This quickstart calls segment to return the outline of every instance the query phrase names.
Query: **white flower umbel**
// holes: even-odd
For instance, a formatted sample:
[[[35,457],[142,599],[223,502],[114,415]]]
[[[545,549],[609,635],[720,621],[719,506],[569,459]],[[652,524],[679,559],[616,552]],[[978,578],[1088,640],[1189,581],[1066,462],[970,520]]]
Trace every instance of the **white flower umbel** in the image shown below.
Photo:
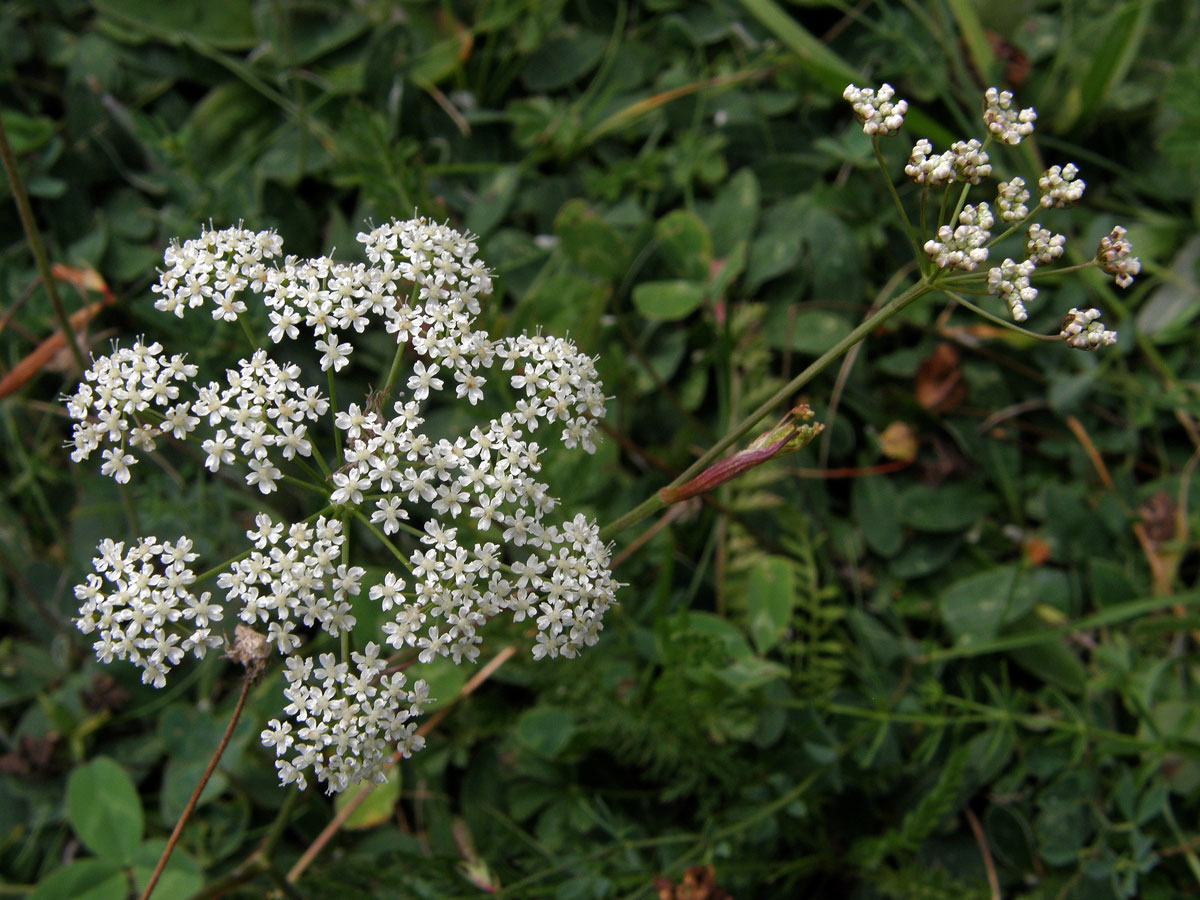
[[[255,348],[220,380],[198,381],[197,367],[142,340],[95,360],[67,405],[75,424],[72,457],[78,462],[101,449],[103,472],[124,483],[140,455],[155,451],[162,439],[196,442],[211,473],[234,470],[261,494],[276,492],[292,477],[327,495],[327,508],[302,522],[284,523],[260,513],[247,536],[253,546],[216,577],[224,603],[191,594],[190,543],[141,539],[128,554],[122,544],[102,543],[94,574],[76,590],[82,602],[79,627],[101,634],[96,648],[102,659],[129,658],[158,686],[187,650],[199,655],[222,639],[211,630],[222,614],[262,632],[289,668],[287,717],[263,732],[264,743],[277,748],[281,781],[305,784],[305,770],[334,790],[379,775],[384,746],[419,747],[412,722],[424,697],[423,681],[406,690],[403,676],[377,676],[376,655],[356,675],[325,665],[310,682],[307,647],[316,632],[341,637],[356,626],[351,600],[362,591],[364,568],[353,563],[345,521],[356,518],[372,529],[400,568],[367,594],[386,614],[379,643],[414,653],[422,663],[440,656],[459,662],[477,659],[485,621],[506,611],[536,624],[535,657],[573,656],[596,640],[618,586],[608,571],[609,551],[595,522],[582,515],[559,517],[549,485],[539,480],[548,440],[591,453],[606,402],[593,361],[566,338],[538,334],[494,339],[474,324],[493,283],[472,239],[442,224],[396,220],[359,235],[368,263],[283,257],[280,237],[239,227],[210,231],[167,250],[155,306],[179,317],[204,306],[218,321],[237,321],[256,294],[271,320],[268,348]],[[271,345],[306,341],[329,378],[353,362],[358,337],[368,333],[391,335],[397,353],[384,389],[335,410],[322,387],[303,383],[302,368],[282,358]],[[498,378],[516,395],[508,410],[478,420],[467,436],[438,436],[425,427],[428,407],[452,403],[475,409]],[[391,539],[404,531],[411,547],[402,551]]]

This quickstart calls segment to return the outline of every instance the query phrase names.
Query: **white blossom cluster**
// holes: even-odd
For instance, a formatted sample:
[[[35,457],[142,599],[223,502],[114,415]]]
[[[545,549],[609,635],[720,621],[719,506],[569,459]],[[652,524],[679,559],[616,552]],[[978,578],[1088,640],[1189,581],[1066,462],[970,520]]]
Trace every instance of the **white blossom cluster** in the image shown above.
[[[987,203],[981,202],[978,206],[966,205],[959,216],[959,225],[952,230],[948,224],[940,227],[935,240],[928,240],[923,249],[939,268],[950,268],[972,271],[988,258],[987,244],[991,236],[990,230],[994,224],[994,218]]]
[[[1000,91],[994,87],[989,87],[985,93],[985,107],[983,118],[990,134],[1000,141],[1012,145],[1018,145],[1023,138],[1032,134],[1037,116],[1036,112],[1032,107],[1018,110],[1012,107],[1013,95],[1010,91]]]
[[[155,450],[157,438],[165,432],[182,439],[194,429],[199,420],[191,414],[190,401],[180,399],[180,387],[196,375],[196,366],[186,363],[184,355],[163,356],[161,343],[146,344],[139,338],[131,348],[117,349],[110,355],[93,361],[76,393],[66,401],[69,414],[75,421],[71,457],[76,463],[85,459],[103,443],[112,445],[103,450],[101,471],[120,483],[127,483],[131,478],[130,467],[136,460],[128,450],[135,448],[147,452]],[[154,422],[144,421],[144,415],[153,412]]]
[[[85,634],[97,634],[93,646],[100,661],[127,660],[142,669],[142,682],[163,688],[169,671],[188,653],[203,659],[208,649],[223,644],[222,635],[213,633],[212,627],[223,620],[223,606],[213,602],[209,591],[196,596],[189,588],[197,579],[189,564],[198,557],[186,536],[173,543],[150,536],[139,539],[126,549],[125,543],[104,539],[98,546],[98,555],[92,560],[94,571],[73,591],[81,603],[76,625]]]
[[[901,126],[908,107],[907,100],[893,101],[896,92],[891,85],[884,83],[877,91],[872,88],[859,88],[852,84],[848,85],[844,91],[843,98],[850,102],[853,110],[868,136],[884,136],[897,132]]]
[[[336,637],[355,627],[351,599],[361,593],[365,568],[351,563],[346,520],[361,518],[402,566],[367,592],[391,616],[383,628],[386,645],[415,650],[421,663],[442,655],[460,663],[478,658],[482,624],[502,612],[536,625],[535,657],[573,656],[595,641],[617,588],[597,525],[581,515],[557,522],[558,500],[540,479],[546,429],[552,427],[565,447],[595,452],[596,420],[605,414],[605,398],[592,360],[567,339],[539,334],[493,339],[474,324],[493,283],[472,239],[442,224],[396,220],[359,235],[369,263],[283,257],[279,236],[237,227],[210,231],[167,250],[155,306],[178,317],[205,306],[216,320],[234,321],[248,312],[251,293],[268,307],[270,342],[307,341],[329,377],[351,363],[356,335],[372,330],[393,335],[397,355],[384,391],[336,409],[321,388],[303,383],[303,368],[258,347],[219,381],[198,382],[196,366],[143,341],[95,360],[67,405],[75,424],[72,457],[79,462],[104,443],[102,471],[126,482],[137,451],[151,453],[162,436],[200,443],[206,467],[215,474],[236,466],[247,483],[267,495],[293,476],[327,495],[326,511],[301,523],[277,522],[261,513],[247,536],[253,547],[217,576],[223,604],[185,592],[194,575],[177,573],[165,556],[157,566],[144,562],[145,546],[194,558],[186,537],[173,546],[144,538],[131,562],[118,557],[120,545],[102,544],[95,573],[76,591],[85,603],[79,626],[100,631],[102,657],[133,659],[158,685],[187,649],[199,653],[222,640],[210,630],[224,608],[246,625],[261,629],[294,674],[306,666],[305,647],[317,631]],[[419,711],[420,689],[405,694],[403,677],[381,678],[361,673],[290,678],[288,715],[300,730],[293,739],[277,722],[262,737],[281,752],[280,779],[302,783],[307,769],[334,790],[374,773],[381,741],[416,749],[408,719]],[[498,371],[516,396],[510,408],[456,436],[431,434],[425,426],[428,406],[446,400],[476,406]],[[322,454],[317,437],[336,431],[338,440]],[[402,532],[411,549],[401,550],[391,541]],[[294,739],[298,755],[282,759]]]
[[[387,673],[387,660],[379,657],[380,647],[368,642],[362,653],[351,652],[353,667],[329,653],[320,654],[315,669],[312,658],[288,657],[284,671],[287,720],[272,719],[261,734],[263,745],[274,748],[281,784],[296,783],[301,790],[307,787],[306,769],[319,781],[327,782],[329,792],[338,792],[365,780],[382,781],[394,749],[406,758],[425,745],[414,721],[428,699],[428,683],[419,680],[408,689],[404,672]]]
[[[1126,289],[1133,282],[1133,278],[1141,271],[1140,259],[1132,255],[1132,245],[1125,236],[1127,229],[1118,225],[1113,228],[1110,234],[1101,238],[1097,256],[1103,270],[1116,276],[1115,280],[1118,286]]]
[[[1064,319],[1060,331],[1061,339],[1075,349],[1094,350],[1102,346],[1115,345],[1118,336],[1115,331],[1107,330],[1099,320],[1102,313],[1094,308],[1083,310],[1072,308]]]

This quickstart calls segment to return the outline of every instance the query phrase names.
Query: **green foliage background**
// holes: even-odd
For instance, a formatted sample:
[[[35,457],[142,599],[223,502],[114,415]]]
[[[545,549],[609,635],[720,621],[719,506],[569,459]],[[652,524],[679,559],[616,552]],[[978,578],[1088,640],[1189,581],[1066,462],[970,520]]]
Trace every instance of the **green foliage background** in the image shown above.
[[[894,175],[918,135],[939,145],[980,134],[979,98],[987,84],[1007,85],[1040,113],[1035,140],[996,162],[1008,175],[1075,160],[1089,185],[1083,204],[1053,219],[1080,263],[1114,224],[1126,224],[1146,270],[1127,293],[1093,271],[1043,289],[1029,324],[1049,333],[1069,306],[1102,306],[1121,344],[1091,356],[1002,334],[935,303],[915,306],[805,391],[827,433],[807,450],[734,481],[652,533],[617,571],[627,586],[598,646],[578,660],[533,663],[521,629],[494,623],[484,658],[510,643],[520,651],[473,696],[456,705],[372,808],[373,826],[344,830],[292,889],[298,897],[472,897],[488,882],[504,897],[656,897],[652,878],[707,864],[732,897],[989,898],[989,866],[1004,898],[1167,898],[1200,895],[1200,712],[1196,698],[1197,350],[1199,6],[1138,0],[775,5],[771,0],[388,2],[12,1],[0,6],[0,109],[53,261],[97,270],[118,298],[89,328],[89,341],[145,333],[210,365],[229,358],[237,335],[155,314],[148,293],[168,239],[197,235],[202,222],[279,229],[289,253],[352,252],[362,223],[422,213],[474,231],[500,285],[488,314],[490,330],[568,332],[598,359],[611,400],[608,438],[595,457],[551,463],[547,480],[571,507],[610,522],[663,484],[865,314],[909,252],[868,145],[840,97],[844,84],[891,82],[912,105],[905,136],[884,145]],[[154,692],[127,666],[100,667],[71,623],[73,593],[101,536],[187,533],[213,562],[237,549],[256,501],[179,454],[141,467],[127,494],[61,449],[69,426],[56,399],[79,375],[60,357],[1,402],[0,591],[0,890],[9,897],[118,899],[145,878],[220,734],[238,691],[235,671],[212,658]],[[277,707],[277,678],[254,687],[248,711],[155,897],[190,898],[241,869],[286,800],[256,733]],[[56,329],[5,184],[0,213],[0,363],[7,372]],[[331,818],[333,803],[311,790],[292,805],[271,864],[284,872]],[[961,399],[938,411],[916,401],[920,365],[943,343],[958,348]],[[918,441],[912,465],[886,466],[885,435],[901,422]],[[271,873],[250,870],[224,897],[265,897]],[[452,698],[472,672],[443,668],[431,674],[437,697]],[[348,373],[366,388],[383,351]],[[99,296],[67,296],[72,310]]]

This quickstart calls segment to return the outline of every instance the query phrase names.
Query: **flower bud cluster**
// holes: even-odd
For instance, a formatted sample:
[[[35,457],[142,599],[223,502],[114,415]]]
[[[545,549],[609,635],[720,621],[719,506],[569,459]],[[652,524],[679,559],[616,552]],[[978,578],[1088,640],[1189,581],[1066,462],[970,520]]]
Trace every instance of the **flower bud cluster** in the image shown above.
[[[1140,259],[1132,255],[1132,244],[1125,238],[1126,230],[1123,226],[1115,226],[1110,233],[1101,239],[1097,256],[1103,270],[1116,276],[1115,281],[1121,288],[1126,288],[1132,283],[1134,278],[1141,270]]]
[[[236,228],[210,231],[167,250],[155,306],[178,317],[206,305],[217,320],[233,321],[248,311],[246,296],[257,293],[269,311],[271,343],[308,339],[324,370],[335,373],[351,363],[356,335],[371,329],[393,335],[397,353],[388,387],[403,384],[408,396],[376,393],[336,410],[319,387],[302,383],[302,368],[260,348],[225,372],[224,381],[198,382],[196,367],[143,341],[95,360],[68,406],[75,425],[73,458],[80,461],[105,442],[103,472],[126,482],[137,451],[150,452],[160,436],[200,441],[209,471],[245,465],[247,483],[265,494],[277,490],[288,468],[325,492],[337,515],[287,524],[260,513],[247,536],[254,547],[218,576],[223,605],[193,598],[184,588],[195,577],[143,564],[144,548],[131,562],[118,557],[121,545],[103,544],[94,574],[76,590],[84,604],[79,627],[102,631],[101,656],[134,659],[157,685],[186,650],[202,651],[220,640],[208,630],[224,608],[248,626],[266,626],[266,641],[298,672],[315,629],[337,638],[356,626],[350,600],[361,592],[365,569],[351,563],[344,519],[361,518],[406,570],[389,574],[368,593],[390,616],[383,629],[387,645],[415,650],[422,663],[443,655],[459,662],[478,658],[482,624],[500,612],[536,622],[535,658],[573,655],[595,642],[617,588],[597,525],[582,515],[556,522],[557,499],[540,479],[548,427],[566,447],[595,452],[596,422],[606,411],[594,361],[567,339],[537,334],[493,339],[474,322],[493,284],[471,238],[443,225],[415,219],[385,224],[360,235],[368,264],[285,257],[277,234]],[[404,678],[374,679],[362,673],[308,685],[307,674],[289,683],[290,715],[301,730],[290,740],[281,724],[270,731],[276,748],[296,740],[300,755],[279,762],[281,780],[303,782],[306,768],[333,790],[377,773],[378,741],[417,745],[399,706]],[[476,406],[497,371],[517,396],[509,409],[477,423],[464,438],[433,435],[425,428],[428,405],[442,400]],[[322,454],[315,442],[316,423],[331,413],[341,455]],[[404,531],[419,538],[419,548],[401,552],[387,537]],[[176,551],[149,538],[137,545],[163,554]]]
[[[996,205],[1001,219],[1006,222],[1019,222],[1029,215],[1027,203],[1031,196],[1023,178],[1016,176],[1010,181],[999,183]]]
[[[871,88],[859,88],[852,84],[848,85],[843,94],[844,99],[850,102],[858,119],[863,126],[864,133],[870,136],[884,136],[897,132],[901,126],[908,107],[907,101],[903,100],[892,102],[895,92],[891,85],[885,83],[876,91]]]
[[[1008,91],[999,91],[994,87],[989,87],[985,93],[985,108],[983,117],[989,131],[996,139],[1011,145],[1018,145],[1023,138],[1032,134],[1037,115],[1033,107],[1017,110],[1012,107],[1013,94]]]
[[[414,720],[428,700],[428,684],[422,680],[408,688],[404,672],[386,673],[387,661],[379,657],[379,646],[368,642],[362,653],[352,652],[353,669],[345,662],[339,663],[333,653],[320,653],[316,669],[311,658],[289,657],[285,670],[286,720],[272,719],[261,735],[263,745],[274,748],[281,785],[296,783],[301,790],[307,787],[306,770],[311,770],[317,780],[326,782],[329,792],[338,792],[365,780],[382,782],[394,747],[405,759],[425,745]]]
[[[1063,256],[1066,239],[1064,235],[1055,233],[1035,222],[1027,231],[1027,257],[1036,265],[1045,265],[1053,262]]]
[[[981,203],[976,207],[969,204],[960,213],[958,226],[952,230],[947,224],[938,229],[937,240],[927,241],[923,249],[939,268],[951,268],[972,271],[988,258],[988,249],[986,245],[991,236],[990,230],[994,224],[994,218],[987,203]]]
[[[1086,185],[1084,181],[1077,179],[1078,169],[1072,162],[1064,166],[1052,166],[1039,178],[1040,204],[1043,208],[1063,208],[1080,199],[1084,192]]]
[[[956,141],[946,153],[932,154],[932,144],[922,137],[913,147],[905,172],[915,183],[933,186],[941,186],[959,182],[978,184],[991,173],[992,168],[987,154],[978,140]]]
[[[1028,317],[1026,305],[1036,299],[1037,289],[1031,286],[1029,277],[1035,269],[1035,263],[1031,260],[1025,260],[1019,263],[1007,257],[999,267],[992,267],[988,273],[988,288],[990,292],[1002,298],[1007,304],[1014,321],[1023,323]]]
[[[1060,331],[1060,338],[1074,349],[1091,350],[1115,344],[1117,340],[1117,333],[1106,329],[1099,319],[1102,314],[1097,308],[1082,310],[1073,307],[1064,319]]]
[[[92,560],[94,571],[73,590],[81,605],[75,625],[85,634],[97,634],[93,646],[100,661],[127,660],[142,669],[142,682],[163,688],[167,673],[189,653],[203,659],[208,649],[222,645],[224,639],[211,629],[224,618],[223,606],[212,602],[210,593],[195,594],[189,589],[197,578],[188,564],[196,559],[190,539],[183,537],[173,543],[150,536],[141,538],[126,549],[125,543],[105,539],[98,545],[98,556]],[[182,640],[174,625],[182,626]]]

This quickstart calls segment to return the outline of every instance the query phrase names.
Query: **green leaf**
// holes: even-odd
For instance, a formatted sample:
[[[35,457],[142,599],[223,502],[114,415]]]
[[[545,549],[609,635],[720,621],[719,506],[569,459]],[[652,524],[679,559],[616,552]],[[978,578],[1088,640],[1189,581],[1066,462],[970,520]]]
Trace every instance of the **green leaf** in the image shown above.
[[[163,775],[162,787],[159,794],[161,815],[165,821],[175,821],[182,813],[189,799],[199,782],[218,741],[213,741],[203,755],[169,756]],[[198,807],[210,802],[224,792],[228,784],[227,777],[218,769],[211,776],[197,802]],[[203,750],[205,744],[197,742],[196,751]]]
[[[517,188],[520,182],[520,168],[516,166],[503,166],[494,173],[487,183],[476,196],[467,212],[466,223],[469,230],[481,237],[490,232],[506,215],[516,194]]]
[[[417,680],[425,680],[429,686],[429,699],[424,708],[427,713],[456,699],[466,681],[471,667],[456,665],[449,657],[438,657],[430,662],[421,666],[419,672],[409,679],[410,686]]]
[[[728,256],[742,242],[749,242],[756,226],[760,210],[760,189],[758,180],[751,168],[744,168],[733,174],[720,189],[715,201],[708,211],[707,217],[712,243],[712,252],[719,257]]]
[[[523,713],[515,722],[514,732],[518,740],[529,749],[544,757],[554,758],[563,750],[576,730],[575,718],[571,712],[561,708],[545,706],[538,706]]]
[[[919,531],[938,533],[960,532],[967,528],[986,512],[990,505],[989,498],[979,484],[943,484],[937,488],[924,484],[913,485],[900,494],[900,517],[903,522]]]
[[[582,200],[572,200],[563,206],[555,220],[555,233],[559,237],[564,254],[587,272],[606,279],[615,280],[623,275],[627,266],[627,252],[624,242],[616,231],[604,221]]]
[[[597,65],[603,56],[606,44],[606,37],[587,31],[576,34],[560,36],[544,42],[530,58],[521,74],[521,80],[531,93],[549,92],[563,88],[578,80]]]
[[[768,557],[763,559],[751,570],[746,589],[746,599],[748,607],[748,630],[758,654],[766,654],[782,640],[790,624],[795,601],[795,589],[793,567],[787,559],[779,557]]]
[[[870,548],[880,555],[889,558],[894,556],[903,548],[904,538],[897,513],[898,505],[895,488],[889,480],[881,477],[866,477],[855,480],[852,489],[852,507],[855,520]]]
[[[13,153],[19,155],[38,149],[53,137],[55,130],[55,123],[49,118],[28,116],[19,111],[6,109],[0,112],[0,116]]]
[[[826,310],[808,309],[797,309],[793,306],[778,304],[773,307],[769,315],[766,339],[769,346],[779,349],[789,349],[816,356],[827,350],[852,330],[852,326],[844,316]]]
[[[124,873],[116,862],[105,859],[85,859],[76,861],[54,871],[36,886],[34,891],[28,895],[27,900],[128,900],[128,884]]]
[[[186,900],[198,892],[204,885],[203,871],[194,859],[187,853],[177,847],[173,851],[156,885],[152,896],[154,900]],[[164,839],[148,840],[140,845],[135,855],[133,869],[135,883],[139,894],[143,892],[167,843]]]
[[[648,318],[669,321],[682,319],[694,312],[703,302],[705,295],[705,284],[683,280],[645,282],[635,286],[632,295],[634,305],[642,315]]]
[[[655,223],[655,235],[659,254],[669,269],[669,273],[685,279],[704,280],[710,276],[712,265],[712,243],[707,227],[695,214],[685,210],[674,210]]]
[[[1027,571],[1014,566],[1005,566],[964,578],[947,588],[939,599],[939,609],[943,623],[957,644],[970,644],[994,639],[1004,625],[1015,622],[1031,610],[1035,601],[1061,608],[1069,595],[1069,586],[1065,575],[1058,571],[1042,569]]]
[[[67,798],[68,818],[78,837],[90,850],[103,859],[123,863],[130,862],[141,840],[144,826],[142,806],[133,781],[121,766],[107,757],[99,757],[75,769],[69,776]]]
[[[387,780],[382,783],[371,785],[368,795],[345,821],[343,827],[353,830],[373,828],[390,820],[399,799],[402,781],[402,774],[399,766],[393,766],[387,773]],[[335,808],[339,813],[358,795],[360,787],[353,787],[336,795],[334,802]]]
[[[1049,684],[1057,686],[1071,693],[1080,694],[1086,689],[1087,679],[1087,672],[1080,660],[1063,639],[1010,651],[1008,655],[1022,668]]]
[[[169,4],[154,0],[94,0],[93,5],[101,14],[112,18],[123,26],[176,44],[193,40],[209,47],[225,50],[243,50],[254,46],[256,39],[251,5],[247,3],[212,3],[205,0],[173,0]]]

